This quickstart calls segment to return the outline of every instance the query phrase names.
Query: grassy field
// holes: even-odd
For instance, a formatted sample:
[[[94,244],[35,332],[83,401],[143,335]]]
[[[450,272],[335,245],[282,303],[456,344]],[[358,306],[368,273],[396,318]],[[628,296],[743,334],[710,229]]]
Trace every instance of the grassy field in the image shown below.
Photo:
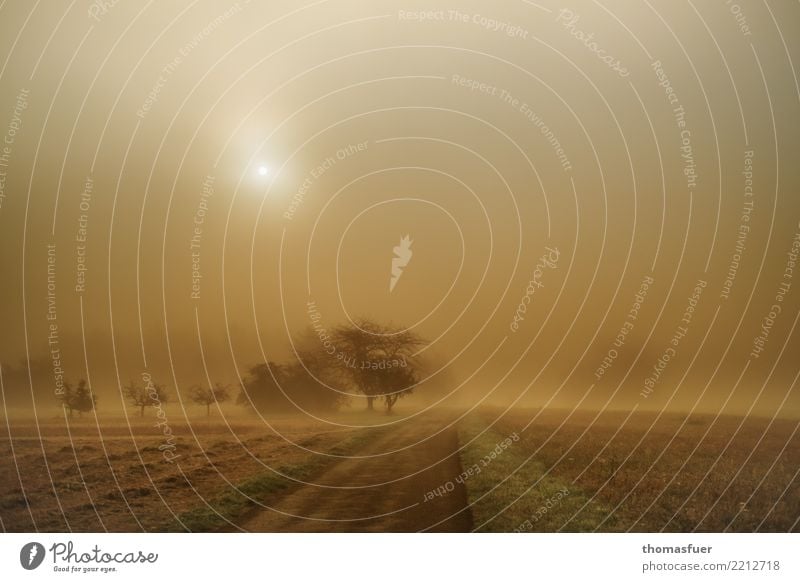
[[[348,487],[358,474],[359,485],[378,478],[393,485],[397,500],[380,497],[381,511],[390,511],[401,499],[424,508],[431,490],[444,485],[448,503],[464,516],[463,527],[485,532],[538,531],[800,531],[800,484],[796,479],[800,465],[800,439],[795,421],[721,417],[614,413],[601,414],[527,410],[508,412],[488,408],[472,412],[453,425],[457,412],[431,413],[423,424],[406,424],[402,417],[351,411],[338,417],[342,424],[398,422],[375,428],[358,428],[287,417],[271,419],[269,428],[255,418],[241,417],[227,423],[218,417],[173,421],[173,463],[165,455],[165,436],[154,427],[154,417],[75,418],[68,424],[57,416],[39,421],[3,419],[5,438],[0,438],[0,525],[4,531],[235,531],[262,509],[258,504],[292,506],[286,499],[315,500],[314,482]],[[365,490],[336,498],[345,512],[374,502],[376,491]],[[372,530],[413,531],[418,521],[403,522],[402,511],[385,522],[371,523]],[[438,438],[436,450],[429,439],[440,425],[452,438]],[[370,460],[341,460],[369,449],[373,454]],[[446,471],[438,459],[455,459]],[[453,506],[453,487],[463,501]],[[427,447],[422,455],[412,447]]]
[[[461,456],[465,471],[474,471],[465,481],[476,531],[495,532],[555,531],[562,525],[565,515],[577,516],[571,531],[591,531],[609,511],[590,499],[588,495],[562,476],[548,473],[545,463],[531,456],[530,443],[518,432],[514,430],[507,434],[491,428],[480,418],[469,418],[459,425],[459,440],[463,448]]]
[[[381,428],[365,430],[333,426],[314,421],[285,418],[271,419],[271,429],[252,419],[238,419],[228,424],[216,418],[187,422],[171,421],[177,458],[171,463],[164,457],[168,440],[155,426],[153,416],[103,419],[99,427],[92,416],[81,419],[75,418],[68,427],[62,418],[40,419],[38,429],[31,420],[9,421],[13,439],[0,438],[0,454],[4,460],[0,478],[0,517],[5,531],[210,531],[231,526],[226,520],[235,521],[257,505],[250,499],[266,499],[287,490],[351,450]],[[352,415],[345,420],[359,422],[360,416]]]
[[[464,467],[481,462],[486,465],[478,475],[465,480],[477,531],[783,531],[800,531],[800,484],[796,479],[800,465],[800,438],[795,421],[752,418],[742,422],[742,418],[699,416],[636,414],[608,413],[600,416],[554,411],[520,411],[503,415],[499,412],[474,414],[461,423],[459,431],[462,444],[470,443],[462,453]],[[487,456],[501,440],[516,433],[520,439],[487,463]]]

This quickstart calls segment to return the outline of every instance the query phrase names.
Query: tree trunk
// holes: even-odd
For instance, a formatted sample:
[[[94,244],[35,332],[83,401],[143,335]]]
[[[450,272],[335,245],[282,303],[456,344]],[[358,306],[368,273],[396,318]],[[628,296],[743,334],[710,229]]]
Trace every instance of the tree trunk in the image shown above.
[[[367,399],[367,409],[370,410],[374,410],[374,396],[368,396]]]
[[[207,403],[207,417],[211,416],[210,415],[210,403]]]
[[[140,408],[140,417],[143,417],[144,415],[145,405],[141,405]]]
[[[386,413],[388,415],[392,414],[392,411],[393,407],[397,400],[397,396],[391,396],[391,395],[386,397],[386,404],[387,408]]]

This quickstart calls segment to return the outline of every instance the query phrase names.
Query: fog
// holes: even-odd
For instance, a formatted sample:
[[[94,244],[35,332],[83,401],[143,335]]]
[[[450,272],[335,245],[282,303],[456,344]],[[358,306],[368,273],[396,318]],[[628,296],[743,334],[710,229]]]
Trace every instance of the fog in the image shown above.
[[[561,11],[523,2],[494,5],[472,1],[436,5],[420,2],[240,3],[176,2],[153,9],[126,2],[87,11],[11,4],[0,19],[0,140],[0,271],[2,275],[0,357],[6,411],[54,414],[58,379],[87,380],[98,397],[98,415],[121,413],[120,386],[147,373],[181,396],[194,384],[240,384],[253,365],[292,359],[294,339],[310,327],[318,337],[358,317],[409,329],[427,340],[422,354],[432,362],[416,392],[398,406],[499,406],[687,411],[796,417],[800,407],[794,385],[798,372],[796,255],[800,246],[798,84],[791,65],[798,62],[799,21],[784,16],[789,6],[747,7],[746,25],[723,5],[580,3]]]

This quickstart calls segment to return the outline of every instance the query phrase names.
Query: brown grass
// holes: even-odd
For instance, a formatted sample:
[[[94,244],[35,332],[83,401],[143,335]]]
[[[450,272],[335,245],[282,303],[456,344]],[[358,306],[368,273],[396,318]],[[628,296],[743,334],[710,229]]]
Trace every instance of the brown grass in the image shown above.
[[[625,422],[627,413],[606,413],[595,420],[591,412],[572,415],[562,411],[518,410],[508,413],[486,408],[460,424],[462,442],[492,423],[489,433],[461,453],[461,466],[469,466],[493,448],[496,442],[517,431],[522,437],[479,475],[465,482],[471,506],[472,522],[482,531],[512,531],[539,510],[535,531],[800,531],[800,484],[796,479],[800,462],[800,437],[794,420],[745,419],[727,417],[664,415],[637,412]],[[218,418],[171,422],[178,441],[179,463],[167,463],[158,448],[164,441],[150,416],[143,418],[103,418],[99,433],[93,416],[73,419],[68,428],[62,417],[40,420],[41,439],[33,420],[9,420],[12,439],[0,437],[0,524],[5,531],[146,531],[214,529],[224,522],[214,510],[233,516],[248,508],[232,485],[272,502],[299,488],[295,480],[277,475],[273,470],[312,481],[316,470],[338,461],[317,453],[344,454],[343,443],[363,443],[364,431],[294,418],[273,419],[273,430],[254,420],[240,417],[230,428]],[[568,489],[569,495],[552,503],[558,491]],[[357,425],[359,416],[343,419]],[[552,507],[540,510],[549,499]]]
[[[0,515],[5,531],[129,531],[183,529],[176,516],[201,508],[234,490],[230,486],[269,472],[290,487],[296,483],[290,479],[278,476],[270,470],[287,471],[320,457],[299,447],[325,452],[352,435],[355,429],[339,429],[319,423],[289,419],[273,421],[274,432],[256,421],[241,420],[229,428],[218,419],[192,421],[192,436],[187,423],[170,422],[177,437],[177,462],[166,462],[159,448],[165,440],[153,426],[155,417],[132,418],[130,430],[124,418],[103,421],[100,440],[94,418],[88,416],[71,422],[69,435],[64,420],[56,418],[40,421],[42,436],[40,441],[33,421],[11,422],[12,440],[0,438],[0,454],[4,460],[0,478]]]
[[[592,424],[594,414],[580,413],[567,419],[568,411],[548,411],[540,415],[524,433],[514,452],[518,467],[530,457],[541,469],[528,475],[526,483],[555,481],[568,485],[572,496],[582,495],[592,502],[581,510],[564,503],[556,521],[550,520],[552,529],[585,531],[589,522],[599,531],[741,531],[800,531],[800,482],[796,479],[800,463],[800,433],[795,432],[797,421],[747,418],[739,429],[741,418],[722,416],[714,423],[714,416],[665,414],[658,421],[655,414],[635,413],[623,426],[627,413],[605,413]],[[521,430],[538,411],[519,411],[504,415],[493,428],[499,435]],[[517,523],[528,516],[520,514],[510,521]],[[603,507],[606,514],[598,519],[597,507]],[[484,414],[484,421],[495,419],[498,415]]]

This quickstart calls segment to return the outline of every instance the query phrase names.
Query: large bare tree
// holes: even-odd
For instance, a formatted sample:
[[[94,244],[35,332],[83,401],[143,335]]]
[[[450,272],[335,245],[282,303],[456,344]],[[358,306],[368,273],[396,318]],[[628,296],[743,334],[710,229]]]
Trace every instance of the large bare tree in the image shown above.
[[[417,381],[421,364],[416,351],[427,343],[418,335],[410,331],[390,325],[382,325],[370,320],[362,319],[351,324],[341,325],[333,329],[331,336],[338,352],[330,357],[338,358],[340,372],[352,381],[355,389],[365,397],[368,409],[373,410],[375,399],[383,399],[388,413],[390,413],[398,399],[411,393]]]

